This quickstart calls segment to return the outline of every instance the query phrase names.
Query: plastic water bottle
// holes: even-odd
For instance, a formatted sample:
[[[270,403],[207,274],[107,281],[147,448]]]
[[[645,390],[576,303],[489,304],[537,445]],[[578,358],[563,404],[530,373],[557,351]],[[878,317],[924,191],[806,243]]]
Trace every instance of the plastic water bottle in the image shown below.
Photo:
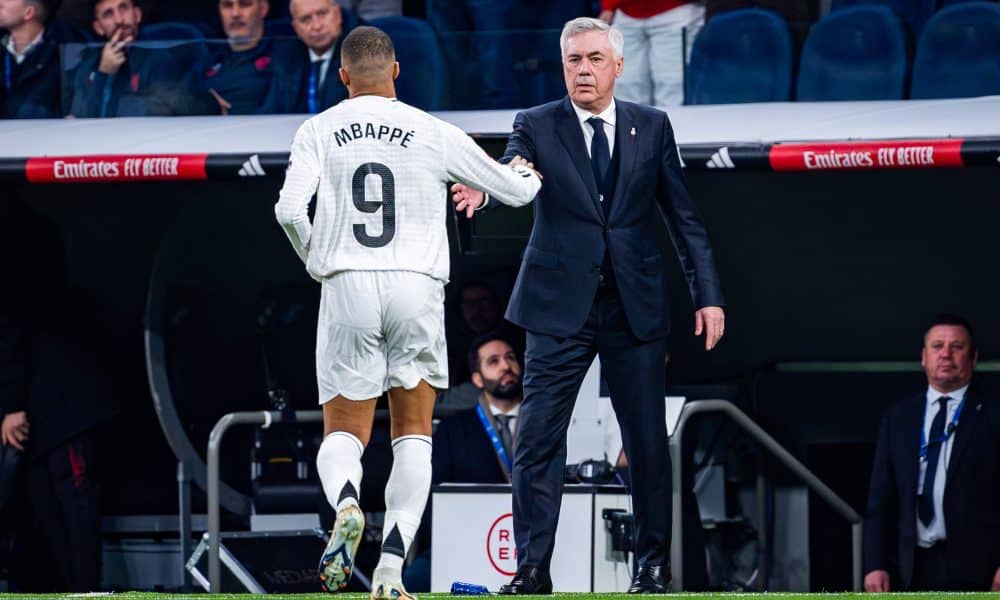
[[[490,591],[485,586],[457,581],[452,583],[451,590],[451,595],[489,595]]]

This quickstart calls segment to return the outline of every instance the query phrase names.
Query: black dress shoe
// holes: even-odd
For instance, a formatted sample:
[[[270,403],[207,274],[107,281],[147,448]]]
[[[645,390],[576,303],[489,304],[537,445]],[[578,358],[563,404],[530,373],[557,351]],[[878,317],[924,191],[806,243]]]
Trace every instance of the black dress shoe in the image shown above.
[[[640,566],[627,592],[633,594],[667,593],[667,587],[671,579],[669,573],[669,568],[665,569],[663,565],[646,565]]]
[[[500,587],[498,594],[503,595],[527,595],[552,594],[552,584],[551,579],[548,573],[542,571],[536,567],[521,567],[518,571],[510,583]]]

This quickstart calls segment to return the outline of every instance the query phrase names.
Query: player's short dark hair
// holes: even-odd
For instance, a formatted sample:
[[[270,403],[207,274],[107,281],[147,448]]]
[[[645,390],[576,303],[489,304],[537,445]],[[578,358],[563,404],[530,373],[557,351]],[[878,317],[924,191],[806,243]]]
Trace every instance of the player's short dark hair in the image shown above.
[[[341,50],[341,57],[342,63],[359,64],[369,63],[380,64],[396,61],[393,43],[388,35],[378,28],[370,26],[360,26],[353,29],[343,40]]]
[[[943,325],[950,326],[958,326],[964,328],[969,336],[970,350],[975,352],[976,350],[973,328],[970,322],[963,317],[952,313],[942,313],[935,316],[925,330],[924,339],[925,343],[928,334],[932,328]]]
[[[513,349],[514,345],[507,337],[498,332],[488,332],[475,338],[470,344],[467,353],[467,363],[470,375],[477,372],[481,373],[481,364],[479,354],[479,350],[485,345],[494,341],[501,341],[507,344]]]

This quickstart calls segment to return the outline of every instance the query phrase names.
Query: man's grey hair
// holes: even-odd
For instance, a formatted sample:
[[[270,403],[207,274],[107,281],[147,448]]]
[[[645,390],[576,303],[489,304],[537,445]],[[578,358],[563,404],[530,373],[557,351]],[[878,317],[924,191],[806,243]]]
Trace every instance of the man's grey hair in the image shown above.
[[[581,17],[570,20],[565,24],[560,37],[560,46],[563,57],[565,56],[567,43],[570,38],[576,35],[592,31],[598,31],[605,32],[612,47],[615,59],[622,58],[624,42],[621,32],[616,28],[599,19],[587,17]]]

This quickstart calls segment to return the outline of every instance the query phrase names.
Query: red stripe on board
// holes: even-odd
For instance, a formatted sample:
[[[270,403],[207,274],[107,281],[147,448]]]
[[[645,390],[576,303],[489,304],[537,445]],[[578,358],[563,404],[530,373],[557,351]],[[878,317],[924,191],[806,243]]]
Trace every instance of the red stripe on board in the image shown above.
[[[770,149],[769,158],[772,169],[777,172],[796,171],[907,168],[962,167],[961,150],[963,140],[959,139],[937,140],[871,141],[848,142],[776,144]]]
[[[27,181],[34,183],[63,183],[150,181],[206,180],[206,154],[174,154],[172,155],[108,155],[32,158],[28,160],[25,168]]]

